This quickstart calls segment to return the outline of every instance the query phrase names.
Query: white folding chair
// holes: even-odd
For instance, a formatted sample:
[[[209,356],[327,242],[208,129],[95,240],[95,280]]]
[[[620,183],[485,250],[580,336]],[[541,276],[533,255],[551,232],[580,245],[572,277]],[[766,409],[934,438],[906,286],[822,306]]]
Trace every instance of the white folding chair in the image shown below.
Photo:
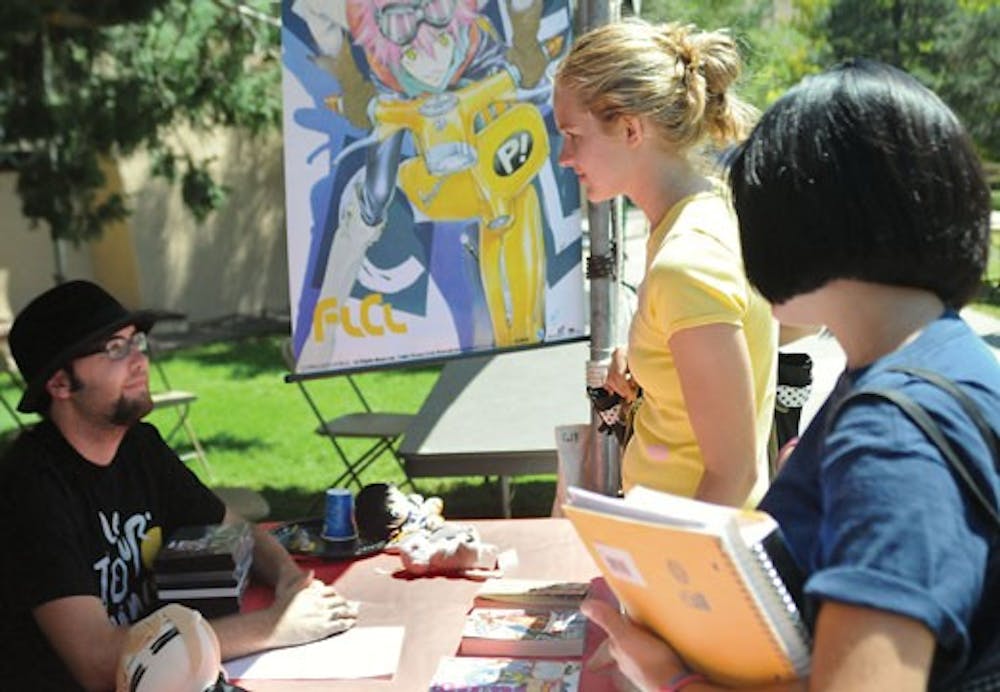
[[[209,464],[203,448],[190,420],[190,407],[198,398],[197,394],[184,390],[174,389],[171,385],[162,364],[154,360],[151,348],[150,362],[159,382],[157,387],[151,391],[154,410],[171,409],[175,411],[177,419],[162,437],[169,445],[179,433],[183,432],[189,445],[189,449],[178,453],[182,460],[196,459],[208,480],[214,483],[215,475]]]
[[[7,338],[13,319],[13,315],[8,295],[9,269],[0,267],[0,375],[3,381],[0,385],[0,405],[12,419],[18,428],[24,429],[26,424],[16,410],[16,401],[8,400],[4,390],[9,388],[13,390],[13,395],[19,398],[25,386],[9,349]]]
[[[7,400],[8,390],[12,390],[12,395],[19,398],[23,391],[24,385],[6,345],[6,336],[5,332],[0,345],[0,375],[3,381],[0,385],[0,405],[7,413],[18,428],[24,429],[26,424],[16,409],[16,399]],[[5,325],[0,325],[0,330],[6,330]]]
[[[263,496],[253,489],[242,487],[216,485],[216,476],[208,461],[205,451],[190,419],[191,406],[199,399],[197,394],[187,390],[177,389],[173,387],[161,362],[156,358],[152,344],[149,350],[151,369],[157,376],[151,379],[151,395],[155,410],[164,409],[174,409],[177,419],[162,437],[169,445],[181,433],[185,436],[189,448],[178,452],[178,456],[184,461],[196,459],[205,475],[211,489],[227,505],[247,520],[258,521],[268,516],[270,512],[270,505]],[[183,319],[178,314],[174,319]]]

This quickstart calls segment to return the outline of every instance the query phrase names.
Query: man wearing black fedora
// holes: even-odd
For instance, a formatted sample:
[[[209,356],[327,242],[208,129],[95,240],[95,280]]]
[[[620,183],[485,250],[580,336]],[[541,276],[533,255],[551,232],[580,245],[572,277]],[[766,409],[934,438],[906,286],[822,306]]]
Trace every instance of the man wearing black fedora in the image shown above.
[[[153,409],[148,387],[147,333],[163,313],[128,310],[95,283],[72,280],[41,294],[16,316],[9,334],[10,349],[27,385],[18,409],[39,414],[42,421],[19,435],[0,462],[0,537],[6,567],[0,571],[0,687],[22,690],[111,689],[128,627],[157,606],[150,564],[164,536],[183,525],[240,521],[177,457],[153,426],[140,420]],[[356,609],[309,573],[301,571],[283,548],[267,532],[255,527],[254,578],[275,586],[275,604],[263,610],[211,620],[226,659],[265,649],[313,641],[350,628],[356,618]]]

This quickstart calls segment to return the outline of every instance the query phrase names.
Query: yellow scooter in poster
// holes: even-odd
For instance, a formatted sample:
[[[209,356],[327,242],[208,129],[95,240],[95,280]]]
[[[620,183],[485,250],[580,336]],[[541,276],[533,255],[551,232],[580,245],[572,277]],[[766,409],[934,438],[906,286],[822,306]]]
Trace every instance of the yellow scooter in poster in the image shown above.
[[[534,104],[518,101],[519,91],[510,73],[503,70],[459,89],[415,99],[382,96],[375,100],[372,112],[374,128],[370,136],[341,152],[338,160],[357,147],[381,141],[402,130],[410,131],[418,155],[401,163],[397,183],[413,206],[432,220],[451,221],[478,218],[478,264],[496,347],[538,343],[545,336],[545,255],[541,210],[533,181],[551,151],[543,118]]]

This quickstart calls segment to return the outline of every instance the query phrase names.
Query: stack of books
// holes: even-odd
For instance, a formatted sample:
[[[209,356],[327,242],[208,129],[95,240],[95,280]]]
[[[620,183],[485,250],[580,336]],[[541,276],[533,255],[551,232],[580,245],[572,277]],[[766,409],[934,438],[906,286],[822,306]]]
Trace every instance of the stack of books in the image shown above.
[[[249,577],[254,543],[250,525],[245,522],[226,525],[219,524],[181,527],[171,534],[154,561],[154,571],[158,597],[161,603],[176,603],[197,610],[207,619],[238,612]]]
[[[476,595],[474,606],[467,615],[457,656],[442,658],[431,685],[431,691],[443,690],[471,692],[485,689],[524,692],[539,690],[550,692],[575,692],[580,688],[581,658],[585,650],[586,620],[578,608],[588,591],[589,583],[523,579],[488,580]]]

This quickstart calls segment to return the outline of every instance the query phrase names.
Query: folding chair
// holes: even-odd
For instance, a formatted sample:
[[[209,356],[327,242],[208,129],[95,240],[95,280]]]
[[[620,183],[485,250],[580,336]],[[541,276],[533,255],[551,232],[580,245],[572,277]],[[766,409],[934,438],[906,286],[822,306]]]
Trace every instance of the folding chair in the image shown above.
[[[258,492],[249,488],[242,487],[214,485],[216,480],[215,475],[207,460],[205,452],[189,419],[190,406],[198,399],[197,395],[191,392],[172,389],[161,363],[155,361],[151,361],[156,372],[165,389],[151,394],[155,409],[175,408],[177,415],[177,421],[163,437],[169,445],[173,437],[183,430],[191,447],[189,451],[178,453],[183,462],[195,457],[208,478],[211,490],[226,504],[247,520],[258,521],[267,517],[270,513],[270,506],[266,499]]]
[[[15,396],[19,397],[25,386],[19,374],[7,347],[6,340],[6,325],[0,324],[0,332],[4,332],[0,340],[0,373],[5,381],[2,386],[12,386]],[[5,395],[3,388],[0,388],[0,404],[14,422],[18,428],[24,429],[26,424],[16,410],[16,400],[10,402]]]
[[[410,414],[373,411],[369,403],[354,378],[349,374],[344,376],[363,410],[330,418],[324,416],[315,397],[311,393],[304,380],[299,379],[295,382],[319,424],[314,432],[329,439],[345,470],[333,480],[330,487],[342,487],[345,483],[354,485],[360,490],[364,485],[360,475],[383,454],[389,454],[395,461],[404,475],[406,484],[415,492],[416,488],[406,469],[404,462],[398,451],[399,443],[414,417]],[[351,457],[340,442],[345,439],[367,440],[372,443],[359,455]],[[289,371],[294,372],[295,361],[291,341],[287,339],[283,346],[283,355]]]
[[[166,389],[152,393],[153,401],[153,410],[172,408],[177,412],[177,420],[162,438],[169,444],[179,432],[183,431],[191,447],[189,451],[178,454],[182,460],[197,459],[202,471],[209,480],[215,481],[215,475],[205,456],[205,451],[188,417],[191,412],[191,405],[199,399],[197,394],[179,389],[171,389],[161,366],[157,362],[154,366]]]
[[[176,412],[177,418],[173,425],[162,437],[169,445],[178,433],[183,432],[190,446],[190,450],[178,454],[184,462],[192,458],[197,460],[206,476],[210,481],[214,482],[215,478],[214,472],[209,465],[203,448],[189,419],[190,407],[198,398],[195,393],[183,390],[173,389],[161,364],[152,358],[152,348],[150,348],[150,361],[163,389],[151,392],[154,410],[173,408]]]
[[[177,455],[184,461],[196,459],[204,472],[212,491],[229,506],[247,520],[258,521],[267,517],[270,513],[270,506],[266,499],[258,492],[249,488],[230,486],[217,486],[214,472],[208,462],[206,454],[189,418],[191,405],[198,399],[197,394],[184,390],[174,389],[161,362],[154,358],[153,345],[149,347],[149,360],[162,388],[151,392],[154,410],[173,408],[178,416],[172,427],[162,436],[169,445],[175,436],[182,432],[187,439],[190,449]],[[166,319],[183,319],[183,315],[175,314]]]
[[[0,267],[0,373],[5,381],[4,386],[12,386],[15,394],[19,397],[25,386],[9,349],[7,338],[13,319],[13,315],[8,295],[9,269]],[[7,399],[2,389],[0,389],[0,404],[14,421],[18,428],[24,429],[26,425],[16,410],[16,401],[12,402]]]

